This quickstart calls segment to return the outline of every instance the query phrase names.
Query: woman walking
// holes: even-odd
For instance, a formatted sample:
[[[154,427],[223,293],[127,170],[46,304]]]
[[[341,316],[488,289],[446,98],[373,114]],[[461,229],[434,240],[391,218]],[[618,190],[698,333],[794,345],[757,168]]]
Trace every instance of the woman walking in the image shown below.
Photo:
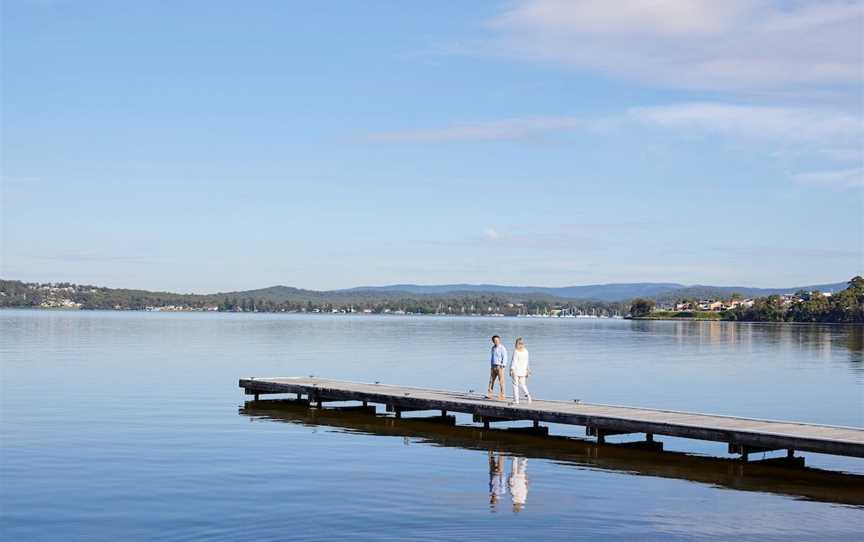
[[[514,396],[514,400],[515,404],[519,404],[520,394],[520,388],[523,390],[528,402],[531,403],[531,397],[527,387],[527,378],[530,373],[529,360],[529,354],[522,337],[518,337],[516,341],[514,351],[511,359],[510,370],[510,374],[513,382]]]

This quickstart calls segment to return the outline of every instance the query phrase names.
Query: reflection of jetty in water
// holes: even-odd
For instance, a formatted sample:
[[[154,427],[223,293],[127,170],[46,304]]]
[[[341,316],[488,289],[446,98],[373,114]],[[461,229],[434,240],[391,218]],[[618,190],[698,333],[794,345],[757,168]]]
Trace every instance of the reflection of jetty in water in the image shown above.
[[[591,441],[561,436],[538,436],[507,429],[485,429],[474,426],[453,426],[419,418],[395,418],[336,408],[309,408],[289,400],[261,400],[247,402],[238,412],[250,418],[312,426],[330,427],[336,430],[372,435],[408,437],[415,441],[437,446],[489,451],[490,505],[494,508],[509,490],[515,512],[525,505],[528,490],[527,457],[550,459],[560,463],[633,474],[685,480],[738,490],[775,493],[808,500],[864,506],[864,476],[810,468],[786,468],[768,464],[747,463],[732,459],[697,456],[679,452],[659,451],[649,445],[643,448],[629,444],[596,444]],[[505,455],[513,458],[505,486]],[[522,459],[521,464],[515,464],[517,459]]]

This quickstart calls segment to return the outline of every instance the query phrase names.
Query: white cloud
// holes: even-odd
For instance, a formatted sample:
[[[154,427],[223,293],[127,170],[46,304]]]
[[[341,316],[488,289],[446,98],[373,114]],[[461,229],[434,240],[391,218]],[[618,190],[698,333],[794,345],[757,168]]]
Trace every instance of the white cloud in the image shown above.
[[[494,227],[488,227],[484,229],[483,234],[484,238],[488,240],[496,240],[500,239],[501,235],[499,233]]]
[[[489,141],[522,140],[551,134],[577,130],[588,130],[595,133],[608,132],[628,123],[636,123],[680,131],[689,135],[716,134],[732,138],[756,138],[779,142],[807,143],[817,141],[846,156],[851,156],[864,140],[864,119],[855,115],[827,109],[755,106],[717,103],[683,103],[673,105],[638,107],[631,108],[621,114],[602,118],[582,119],[572,116],[515,118],[477,122],[459,122],[443,128],[427,128],[371,133],[363,137],[362,141],[376,143],[443,143],[465,141]]]
[[[488,23],[497,34],[495,48],[500,52],[525,58],[543,60],[663,84],[671,87],[740,89],[769,88],[799,83],[859,84],[864,77],[862,43],[864,11],[859,0],[785,3],[778,0],[619,0],[612,2],[585,0],[521,0]]]
[[[441,143],[463,141],[476,141],[517,140],[540,136],[548,133],[570,130],[583,126],[590,126],[590,123],[584,122],[577,118],[562,116],[560,117],[536,117],[516,118],[476,122],[457,123],[441,128],[409,130],[371,133],[363,137],[363,141],[371,143]]]
[[[794,180],[804,183],[835,186],[843,188],[864,187],[864,167],[822,171],[816,171],[800,173],[793,175]]]
[[[854,141],[861,142],[864,137],[864,119],[851,114],[830,110],[780,107],[751,106],[711,103],[687,103],[675,105],[631,108],[627,114],[632,118],[643,123],[695,133],[711,133],[734,137],[767,139],[782,142],[799,142],[818,141],[823,142]]]
[[[627,33],[670,35],[684,35],[698,33],[714,33],[731,27],[748,9],[748,4],[753,4],[752,0],[717,2],[713,0],[674,0],[670,1],[620,0],[615,3],[573,0],[530,0],[517,2],[515,6],[495,19],[492,24],[496,26],[513,27],[540,27],[592,34]]]

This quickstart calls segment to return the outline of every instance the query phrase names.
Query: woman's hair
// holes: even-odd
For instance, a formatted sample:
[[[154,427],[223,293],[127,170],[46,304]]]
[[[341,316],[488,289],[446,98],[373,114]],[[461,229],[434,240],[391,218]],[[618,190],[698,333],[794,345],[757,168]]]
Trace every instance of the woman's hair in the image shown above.
[[[521,342],[524,346],[524,341],[522,337],[518,337],[515,342],[515,347],[516,345],[517,349]]]

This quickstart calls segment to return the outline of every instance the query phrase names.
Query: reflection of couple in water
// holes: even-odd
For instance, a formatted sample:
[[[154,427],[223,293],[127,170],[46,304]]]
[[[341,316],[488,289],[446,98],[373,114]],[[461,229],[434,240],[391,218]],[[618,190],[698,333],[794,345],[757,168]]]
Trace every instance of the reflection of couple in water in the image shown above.
[[[499,453],[489,451],[489,482],[490,504],[493,509],[508,490],[512,498],[514,512],[520,512],[524,507],[527,497],[528,488],[527,469],[527,457],[512,457],[511,470],[506,485],[504,479],[505,457]]]

